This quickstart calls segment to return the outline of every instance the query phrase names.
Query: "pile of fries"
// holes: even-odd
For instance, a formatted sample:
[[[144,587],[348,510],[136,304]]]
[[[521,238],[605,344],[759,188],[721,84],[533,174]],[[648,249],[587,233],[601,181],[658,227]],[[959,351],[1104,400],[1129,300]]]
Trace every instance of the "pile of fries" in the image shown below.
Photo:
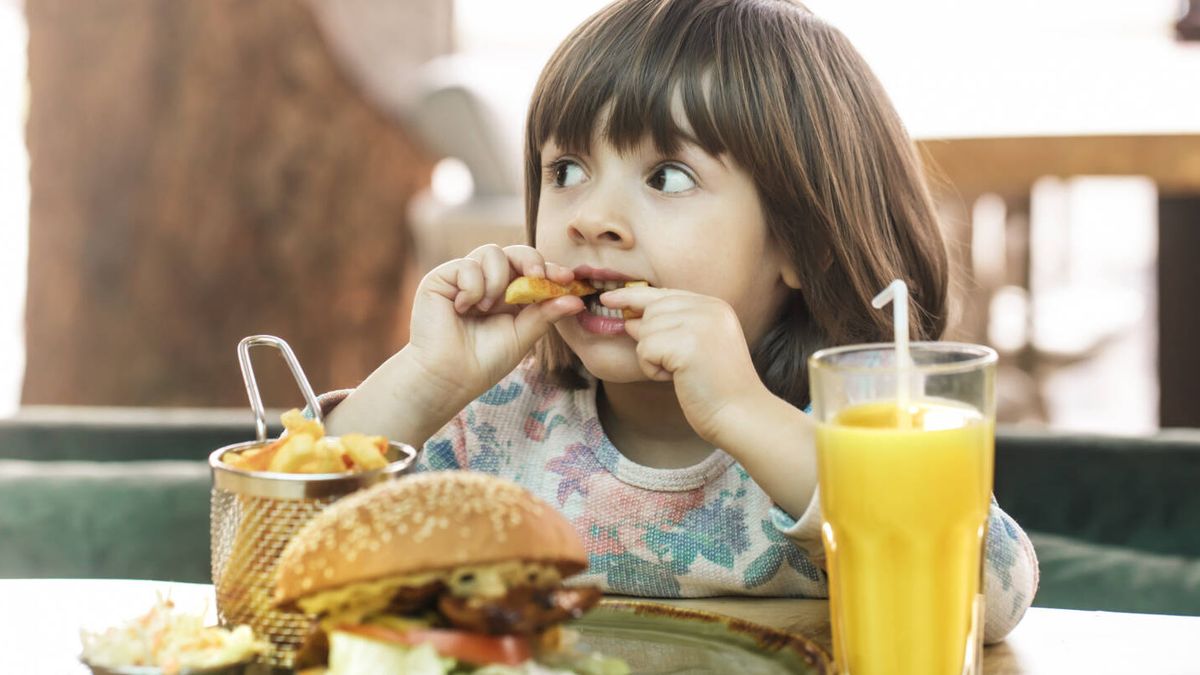
[[[388,443],[385,437],[353,433],[338,437],[327,437],[320,422],[307,418],[296,408],[283,413],[281,419],[286,431],[280,438],[266,445],[224,455],[221,460],[234,468],[247,471],[264,471],[286,473],[338,473],[367,471],[384,467],[389,463],[386,456]]]

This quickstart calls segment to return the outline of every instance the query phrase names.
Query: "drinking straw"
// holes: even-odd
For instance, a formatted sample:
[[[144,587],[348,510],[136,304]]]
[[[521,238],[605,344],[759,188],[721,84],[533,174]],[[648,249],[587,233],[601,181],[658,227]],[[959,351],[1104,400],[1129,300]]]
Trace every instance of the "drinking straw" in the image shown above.
[[[880,310],[891,301],[893,311],[895,362],[897,373],[897,403],[901,425],[907,428],[911,426],[910,395],[910,373],[912,366],[911,356],[909,348],[909,333],[908,292],[906,283],[901,279],[896,279],[872,299],[872,306]]]

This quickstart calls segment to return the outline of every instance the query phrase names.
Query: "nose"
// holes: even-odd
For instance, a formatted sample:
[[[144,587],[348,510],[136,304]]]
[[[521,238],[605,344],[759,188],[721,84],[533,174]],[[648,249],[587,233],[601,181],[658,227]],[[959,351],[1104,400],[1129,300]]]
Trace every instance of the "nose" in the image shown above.
[[[581,205],[569,225],[568,234],[573,242],[579,244],[616,246],[620,248],[630,248],[634,241],[633,231],[626,213],[621,206],[622,202],[620,195],[614,191],[596,191]]]

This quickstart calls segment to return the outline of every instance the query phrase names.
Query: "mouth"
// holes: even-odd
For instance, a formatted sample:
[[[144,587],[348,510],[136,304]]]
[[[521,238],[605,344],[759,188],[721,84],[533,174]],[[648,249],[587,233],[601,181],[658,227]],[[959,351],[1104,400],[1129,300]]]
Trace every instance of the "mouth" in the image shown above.
[[[582,297],[587,313],[594,316],[612,319],[628,319],[637,316],[628,310],[605,307],[600,301],[600,294],[606,291],[635,286],[650,286],[647,281],[633,279],[621,274],[622,279],[577,277],[581,281],[592,286],[597,292]],[[615,276],[620,274],[606,270],[592,270],[596,272],[606,272],[610,275]]]
[[[608,290],[614,290],[625,286],[624,282],[607,282],[591,281],[590,283],[597,289],[596,293],[583,297],[586,310],[590,315],[615,319],[624,319],[623,309],[609,308],[602,305],[599,298],[602,292]]]
[[[632,281],[636,279],[630,276],[612,269],[591,267],[590,265],[580,265],[573,269],[575,278],[587,281],[591,283],[598,288],[602,287],[600,283]],[[603,290],[611,290],[607,288]]]
[[[576,279],[592,286],[597,292],[582,297],[586,311],[580,317],[589,316],[603,320],[604,332],[611,330],[623,331],[623,320],[638,316],[632,311],[605,307],[598,298],[602,292],[633,286],[651,286],[648,282],[611,269],[593,267],[589,265],[579,265],[573,271]],[[593,321],[588,322],[590,326],[597,328],[601,325]]]

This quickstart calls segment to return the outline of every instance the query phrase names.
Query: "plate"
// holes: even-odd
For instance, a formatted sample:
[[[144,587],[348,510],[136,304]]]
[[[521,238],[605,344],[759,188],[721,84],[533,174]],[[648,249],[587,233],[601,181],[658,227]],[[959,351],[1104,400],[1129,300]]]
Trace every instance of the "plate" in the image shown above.
[[[771,675],[782,674],[831,675],[833,670],[829,656],[817,645],[805,637],[715,613],[679,608],[645,601],[605,600],[570,626],[580,633],[581,646],[624,659],[634,673],[654,674],[679,673],[738,673],[744,675]]]
[[[252,659],[214,667],[199,669],[185,669],[178,671],[179,675],[244,675],[252,665]],[[94,675],[162,675],[163,671],[159,667],[139,666],[115,667],[111,668],[89,664],[84,660],[85,665],[89,667]]]

